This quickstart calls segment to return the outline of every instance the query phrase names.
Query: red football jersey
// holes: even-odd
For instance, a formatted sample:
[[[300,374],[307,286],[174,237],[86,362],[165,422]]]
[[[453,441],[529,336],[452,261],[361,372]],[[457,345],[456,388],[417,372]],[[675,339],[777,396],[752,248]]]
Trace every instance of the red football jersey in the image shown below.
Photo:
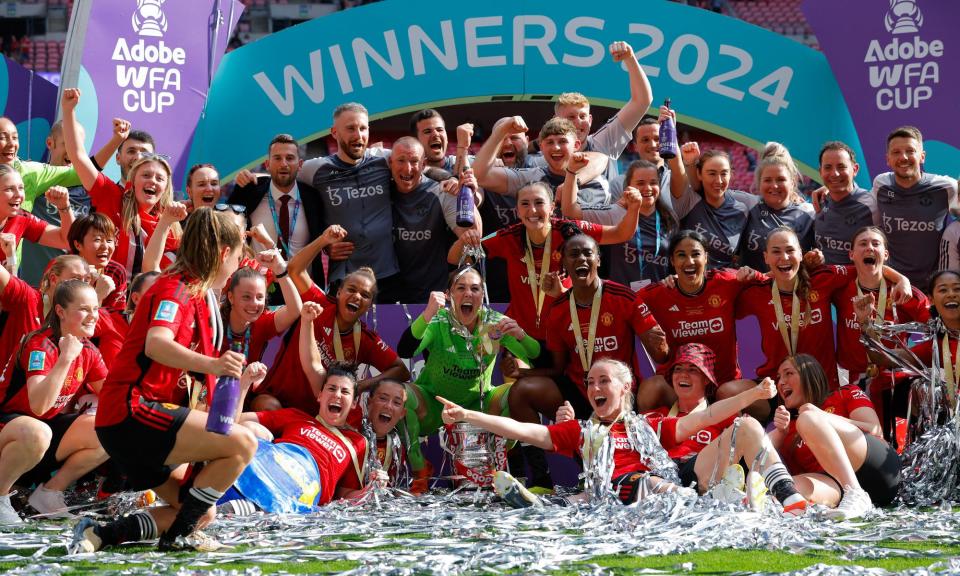
[[[112,259],[124,267],[129,276],[133,260],[132,246],[134,246],[129,230],[122,227],[122,202],[124,191],[120,186],[106,177],[103,173],[99,173],[93,186],[88,192],[92,203],[98,212],[103,213],[112,220],[118,231],[117,243]],[[158,223],[159,215],[141,210],[139,214],[140,218],[140,223],[144,236],[142,240],[144,250]],[[169,234],[165,242],[164,255],[161,261],[161,269],[167,266],[173,262],[167,255],[174,254],[179,246],[179,240]]]
[[[779,452],[784,462],[791,474],[810,473],[824,473],[823,469],[809,448],[800,437],[796,430],[796,418],[791,420]],[[874,408],[873,404],[865,394],[855,385],[847,385],[836,390],[825,399],[821,408],[825,412],[831,413],[848,419],[852,412],[863,407]]]
[[[623,361],[634,368],[634,372],[638,374],[635,355],[635,338],[658,325],[645,304],[637,298],[629,288],[611,281],[604,281],[596,330],[592,363],[604,357]],[[585,375],[580,357],[576,349],[577,342],[570,314],[569,302],[572,295],[571,289],[552,303],[546,324],[547,332],[547,348],[553,352],[567,352],[568,360],[564,372],[578,387],[586,398]],[[582,337],[588,337],[591,308],[577,306],[578,321]]]
[[[697,454],[715,439],[719,438],[725,429],[732,425],[738,415],[733,415],[723,421],[695,432],[686,439],[679,442],[673,447],[668,450],[668,454],[673,460],[685,461]],[[644,413],[651,422],[656,418],[668,419],[671,409],[666,407],[662,407]],[[685,412],[677,412],[676,417],[681,418],[689,414]]]
[[[632,449],[623,421],[619,421],[611,426],[609,433],[614,442],[614,469],[612,478],[631,473],[647,471],[647,467],[643,462],[639,453]],[[553,451],[569,457],[580,453],[582,428],[580,422],[576,419],[547,426],[553,443]],[[648,416],[647,420],[654,431],[658,433],[662,446],[669,451],[676,446],[676,425],[678,418],[665,418],[657,416]]]
[[[653,283],[638,291],[638,297],[646,304],[664,331],[671,350],[676,350],[681,344],[698,343],[708,346],[716,355],[715,374],[718,384],[742,377],[738,361],[738,351],[735,315],[737,296],[750,285],[737,280],[735,271],[727,269],[707,270],[703,289],[695,295],[686,295],[675,287],[671,289],[660,283]],[[665,374],[669,362],[658,368],[658,373]],[[758,273],[756,282],[764,277]]]
[[[299,349],[300,322],[298,321],[289,332],[262,390],[275,396],[283,406],[296,408],[315,415],[318,409],[315,396],[303,370]],[[359,352],[355,350],[352,330],[341,334],[344,361],[354,365],[367,364],[382,372],[389,368],[397,359],[396,353],[373,331],[361,323]],[[336,301],[323,295],[322,291],[315,286],[301,296],[304,302],[310,301],[321,302],[325,308],[314,324],[314,330],[324,366],[328,366],[336,360],[333,343],[333,324],[336,313]]]
[[[275,312],[266,310],[262,313],[260,317],[248,326],[249,334],[245,331],[233,334],[233,339],[225,338],[220,351],[222,352],[233,349],[247,352],[246,358],[248,363],[260,361],[270,339],[280,335],[276,329]]]
[[[40,219],[32,214],[21,212],[21,213],[8,217],[1,232],[15,235],[15,245],[19,245],[22,237],[37,244],[49,223]]]
[[[796,353],[806,353],[816,358],[823,368],[833,391],[839,387],[832,320],[831,302],[834,293],[846,286],[850,279],[844,266],[822,266],[810,274],[810,287],[807,299],[800,301],[801,315]],[[772,279],[767,279],[744,289],[737,301],[737,319],[752,315],[757,317],[761,336],[761,345],[766,360],[756,371],[757,376],[776,378],[778,368],[789,352],[778,328],[778,322],[771,298]],[[792,317],[793,293],[779,292],[788,335]]]
[[[259,423],[275,434],[275,443],[289,443],[301,446],[307,449],[316,461],[320,474],[321,491],[319,505],[327,504],[333,499],[337,486],[359,489],[362,485],[362,479],[358,479],[350,449],[338,436],[309,414],[293,408],[286,408],[281,410],[260,412],[256,413]],[[357,458],[357,465],[362,468],[366,461],[366,439],[360,434],[350,429],[340,429],[344,438],[352,444],[353,452]]]
[[[112,366],[123,345],[130,327],[130,319],[124,312],[116,311],[109,311],[101,310],[100,314],[101,320],[105,317],[109,319],[110,330],[104,330],[99,340],[98,348],[106,365]]]
[[[505,314],[516,321],[530,336],[542,341],[546,338],[546,323],[553,298],[545,294],[538,325],[536,307],[529,284],[527,264],[524,259],[526,251],[526,232],[522,223],[516,223],[483,240],[483,247],[488,258],[501,258],[506,261],[508,284],[511,300]],[[551,218],[551,250],[549,272],[561,271],[561,254],[559,250],[563,238],[558,227],[566,222],[574,223],[586,234],[592,237],[599,243],[604,226],[583,221],[575,221]],[[534,269],[539,279],[543,255],[543,248],[533,247]]]
[[[865,372],[869,363],[865,349],[860,342],[861,328],[857,321],[854,309],[854,300],[858,295],[855,269],[851,267],[852,278],[845,288],[835,294],[834,302],[837,314],[837,359],[839,365],[853,374]],[[895,304],[889,294],[883,314],[883,320],[899,323],[914,321],[925,322],[930,319],[928,298],[914,286],[913,296],[909,301],[901,305]],[[862,289],[864,295],[872,293],[879,304],[879,290]],[[892,291],[892,286],[888,285],[888,289]]]
[[[914,345],[911,350],[925,366],[930,367],[932,364],[933,340],[925,340]],[[955,360],[957,352],[958,343],[957,339],[951,336],[949,339],[951,362],[955,364]],[[942,368],[943,362],[942,339],[942,335],[937,337],[938,348],[940,351],[940,356],[939,361]]]
[[[98,427],[119,423],[129,414],[131,405],[139,403],[141,399],[185,406],[189,403],[187,376],[192,386],[206,386],[209,391],[213,389],[214,379],[212,375],[200,374],[185,374],[182,370],[164,365],[149,358],[145,352],[146,337],[150,328],[163,327],[172,331],[176,342],[201,354],[214,357],[219,353],[213,347],[210,311],[204,295],[192,296],[186,279],[180,274],[165,274],[159,277],[139,302],[125,340],[101,392],[96,421]]]
[[[49,329],[30,338],[25,344],[19,358],[19,365],[8,361],[4,374],[3,384],[0,384],[0,398],[11,396],[0,408],[0,412],[25,414],[44,420],[48,420],[62,411],[84,385],[103,381],[107,375],[107,369],[96,347],[88,341],[84,340],[81,353],[71,365],[53,406],[41,415],[36,415],[30,407],[27,380],[35,376],[44,376],[50,372],[59,357],[59,350],[51,339],[52,333]]]
[[[0,357],[5,362],[14,354],[19,345],[21,338],[26,334],[39,328],[42,322],[43,312],[43,302],[41,293],[19,278],[11,277],[8,283],[0,295],[0,305],[3,311],[0,317],[3,323],[0,333]]]

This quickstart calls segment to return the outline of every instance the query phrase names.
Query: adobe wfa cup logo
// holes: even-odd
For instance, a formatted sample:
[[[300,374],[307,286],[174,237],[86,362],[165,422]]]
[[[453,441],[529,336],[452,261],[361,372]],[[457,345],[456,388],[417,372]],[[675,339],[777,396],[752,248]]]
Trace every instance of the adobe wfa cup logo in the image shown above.
[[[887,31],[894,34],[898,34],[917,33],[923,24],[923,16],[917,4],[917,0],[890,0],[890,8],[885,16],[884,23]]]
[[[167,20],[161,8],[162,4],[167,0],[137,0],[137,9],[132,16],[132,27],[140,36],[155,37],[162,37],[168,26]]]

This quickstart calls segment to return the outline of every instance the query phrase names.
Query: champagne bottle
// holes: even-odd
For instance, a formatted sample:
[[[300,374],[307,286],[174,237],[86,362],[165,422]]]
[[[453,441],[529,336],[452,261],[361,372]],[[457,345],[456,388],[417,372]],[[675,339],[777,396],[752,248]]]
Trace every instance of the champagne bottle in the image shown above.
[[[457,197],[457,211],[456,224],[458,227],[467,228],[474,226],[475,222],[474,213],[475,208],[473,192],[469,187],[462,186]],[[464,156],[463,170],[470,168],[468,158]]]
[[[660,143],[659,154],[662,159],[667,160],[675,158],[679,153],[677,141],[676,125],[674,121],[671,117],[667,117],[661,122],[659,132],[659,141]],[[666,98],[663,106],[670,107],[670,98]]]

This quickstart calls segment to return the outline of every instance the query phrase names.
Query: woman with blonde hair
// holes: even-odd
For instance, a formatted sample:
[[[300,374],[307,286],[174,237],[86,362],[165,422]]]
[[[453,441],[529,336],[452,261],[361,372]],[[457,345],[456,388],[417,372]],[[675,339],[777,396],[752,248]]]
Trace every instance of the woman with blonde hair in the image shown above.
[[[78,138],[78,123],[73,112],[80,100],[80,90],[75,89],[64,89],[63,100],[64,122],[64,137],[68,155],[75,168],[97,211],[106,214],[118,229],[118,239],[116,249],[112,258],[126,268],[128,280],[143,270],[144,252],[165,208],[174,203],[172,183],[172,168],[165,157],[151,153],[143,153],[131,165],[127,172],[127,180],[123,188],[98,171],[89,158],[83,143]],[[166,240],[162,265],[166,266],[171,262],[179,244],[181,229],[179,224],[174,223]]]
[[[814,247],[814,223],[815,213],[812,205],[804,200],[798,191],[800,174],[788,150],[780,143],[768,142],[764,148],[754,178],[754,187],[761,198],[760,202],[749,211],[744,229],[740,239],[740,264],[764,272],[769,270],[764,258],[767,235],[774,229],[784,226],[791,227],[796,233],[803,253]]]

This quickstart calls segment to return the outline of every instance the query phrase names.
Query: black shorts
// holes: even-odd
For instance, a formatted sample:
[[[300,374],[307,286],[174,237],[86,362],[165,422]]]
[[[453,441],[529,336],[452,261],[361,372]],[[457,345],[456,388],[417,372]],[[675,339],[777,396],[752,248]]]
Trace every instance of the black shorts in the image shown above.
[[[866,433],[867,453],[864,462],[855,474],[862,488],[870,495],[871,499],[876,506],[885,506],[891,504],[895,498],[899,489],[901,464],[899,456],[894,448],[882,440]]]
[[[190,412],[188,408],[163,403],[148,401],[142,401],[133,407],[130,415],[118,424],[95,428],[101,444],[123,473],[127,476],[129,489],[136,491],[160,486],[167,481],[174,467],[164,464],[176,443],[177,434]]]
[[[674,460],[678,468],[678,475],[682,486],[687,487],[691,487],[696,483],[700,492],[707,490],[710,486],[701,486],[695,470],[696,463],[699,453],[684,461]],[[746,474],[749,470],[745,461],[742,457],[738,463]],[[726,468],[717,470],[718,478],[714,479],[717,481],[726,473]],[[709,477],[706,482],[711,480]]]
[[[18,480],[18,484],[27,485],[42,483],[49,479],[62,463],[56,459],[56,453],[66,433],[72,425],[82,414],[58,414],[47,420],[35,419],[41,421],[49,427],[52,433],[50,443],[41,460],[35,467],[26,473]],[[20,416],[33,417],[14,413],[0,415],[0,423],[8,423]]]
[[[892,503],[897,495],[900,483],[900,473],[901,465],[900,458],[895,449],[884,441],[872,435],[864,433],[867,445],[867,452],[863,463],[859,469],[855,471],[855,475],[862,488],[869,494],[874,505],[879,506],[886,506]],[[837,479],[827,473],[822,472],[838,485],[842,499],[843,493],[843,486]]]
[[[16,418],[21,416],[20,414],[12,413],[0,413],[0,430],[2,430],[6,424],[10,423]]]
[[[588,419],[593,414],[593,409],[589,402],[580,389],[566,374],[562,374],[554,380],[564,400],[569,401],[574,409],[576,418],[580,420]]]
[[[678,468],[678,473],[681,484],[681,486],[688,487],[692,486],[694,483],[698,483],[698,479],[695,470],[695,466],[698,454],[696,454],[684,461],[674,460]]]

